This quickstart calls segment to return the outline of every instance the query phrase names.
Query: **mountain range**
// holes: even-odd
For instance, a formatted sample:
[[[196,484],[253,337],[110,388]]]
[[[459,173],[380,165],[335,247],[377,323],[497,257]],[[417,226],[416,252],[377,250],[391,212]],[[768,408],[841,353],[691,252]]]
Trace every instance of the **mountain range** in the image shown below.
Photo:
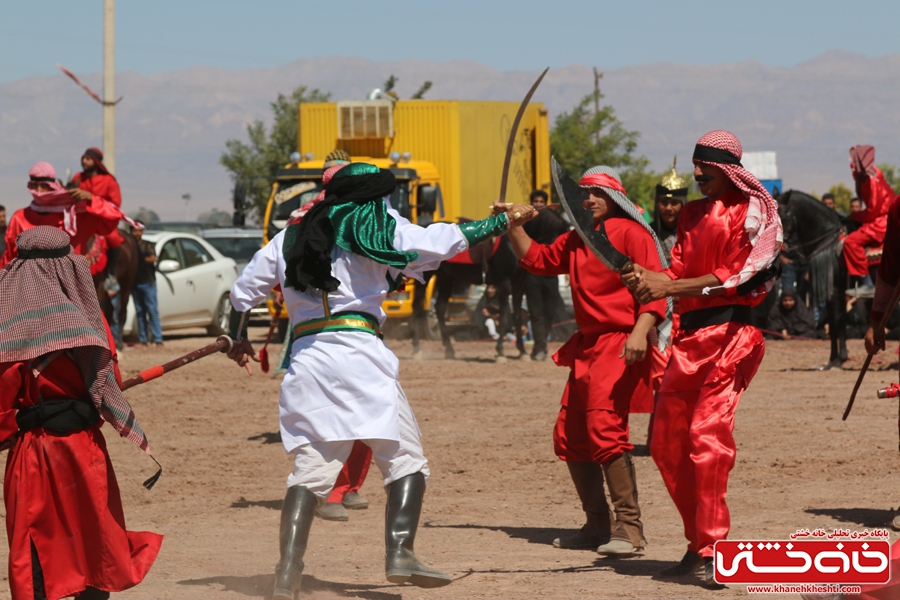
[[[637,151],[647,156],[656,170],[667,168],[677,153],[681,171],[687,167],[695,141],[708,130],[727,129],[739,136],[745,151],[777,151],[779,172],[786,188],[823,192],[837,181],[850,184],[847,151],[853,144],[872,144],[877,148],[876,161],[900,165],[900,111],[897,106],[900,54],[871,58],[843,51],[832,51],[791,68],[771,67],[751,61],[704,66],[658,63],[606,70],[600,82],[605,104],[611,104],[627,128],[641,132]],[[116,90],[124,98],[117,108],[117,176],[121,183],[126,213],[147,206],[166,219],[193,218],[212,207],[229,210],[231,181],[217,161],[228,138],[246,139],[245,126],[254,119],[271,120],[270,101],[300,85],[331,93],[334,100],[362,99],[393,73],[400,97],[410,97],[424,80],[434,81],[428,99],[498,100],[519,101],[540,71],[501,72],[471,60],[374,62],[360,57],[333,57],[297,60],[276,68],[232,70],[200,66],[148,75],[129,71],[117,73]],[[31,201],[25,186],[29,166],[42,159],[52,162],[62,178],[67,169],[80,170],[79,158],[85,147],[102,145],[101,108],[64,75],[22,79],[0,85],[0,202],[12,211]],[[534,99],[545,103],[552,118],[574,107],[594,86],[592,66],[574,64],[550,70]],[[102,88],[99,72],[81,78],[97,92]],[[189,205],[182,200],[183,193],[192,195]]]

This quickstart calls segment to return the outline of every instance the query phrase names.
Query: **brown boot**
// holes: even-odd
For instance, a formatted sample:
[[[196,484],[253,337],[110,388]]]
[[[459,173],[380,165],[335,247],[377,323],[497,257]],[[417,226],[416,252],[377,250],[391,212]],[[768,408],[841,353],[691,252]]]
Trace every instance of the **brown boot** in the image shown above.
[[[567,461],[566,463],[585,512],[586,516],[586,522],[579,531],[572,535],[555,539],[553,543],[554,547],[566,549],[587,549],[592,550],[610,541],[612,517],[605,493],[603,471],[602,466],[592,462],[575,462]]]
[[[611,543],[598,547],[597,552],[601,554],[633,554],[641,551],[646,544],[643,533],[634,466],[630,454],[626,452],[616,459],[602,465],[606,480],[615,512],[616,520],[611,537]]]

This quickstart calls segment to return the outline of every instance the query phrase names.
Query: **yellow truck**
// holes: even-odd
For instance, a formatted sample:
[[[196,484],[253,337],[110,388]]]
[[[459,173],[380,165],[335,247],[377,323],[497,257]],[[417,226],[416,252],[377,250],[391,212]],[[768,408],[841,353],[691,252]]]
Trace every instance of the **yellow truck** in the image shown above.
[[[317,195],[322,188],[321,175],[325,156],[338,147],[348,152],[354,162],[368,162],[393,171],[399,184],[391,198],[391,204],[401,215],[423,226],[433,221],[456,221],[461,217],[475,219],[485,217],[490,204],[499,194],[501,173],[511,126],[519,106],[517,102],[437,100],[366,100],[331,103],[303,103],[299,105],[298,150],[302,160],[285,166],[279,171],[273,184],[265,216],[265,242],[282,230],[291,212]],[[527,203],[533,189],[551,190],[548,113],[541,103],[531,103],[527,107],[517,132],[509,175],[506,201]],[[406,291],[395,293],[385,302],[384,309],[390,318],[409,318],[412,314],[412,285]],[[430,306],[434,281],[427,288],[426,306]]]

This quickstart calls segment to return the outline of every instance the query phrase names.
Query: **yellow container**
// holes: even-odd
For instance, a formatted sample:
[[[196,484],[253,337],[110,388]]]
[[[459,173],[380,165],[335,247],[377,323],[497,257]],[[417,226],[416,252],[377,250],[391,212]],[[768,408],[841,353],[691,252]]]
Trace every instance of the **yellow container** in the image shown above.
[[[519,104],[515,102],[492,102],[440,100],[399,100],[392,107],[393,137],[362,139],[340,139],[338,127],[338,103],[303,103],[299,105],[298,147],[301,155],[313,154],[313,160],[321,160],[334,149],[342,148],[354,157],[387,158],[392,152],[409,153],[411,160],[432,163],[439,174],[444,207],[444,216],[434,215],[437,220],[454,221],[459,217],[474,219],[486,217],[489,204],[499,197],[501,173],[509,134]],[[550,192],[549,129],[547,112],[541,103],[530,103],[524,114],[516,138],[508,182],[507,201],[527,203],[529,195],[535,188]]]

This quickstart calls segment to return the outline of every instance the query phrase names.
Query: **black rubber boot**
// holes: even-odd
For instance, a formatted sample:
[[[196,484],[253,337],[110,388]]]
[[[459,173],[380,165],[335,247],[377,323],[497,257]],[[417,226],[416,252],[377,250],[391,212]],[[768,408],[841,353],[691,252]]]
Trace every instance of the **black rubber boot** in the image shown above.
[[[117,272],[121,250],[121,246],[114,248],[107,248],[107,274],[117,280]]]
[[[392,583],[406,583],[425,588],[435,588],[450,584],[452,580],[448,574],[427,567],[418,560],[414,553],[414,543],[421,511],[426,482],[423,474],[419,472],[402,478],[393,482],[386,487],[387,499],[385,521],[385,541],[386,545],[385,572],[387,580]]]
[[[273,600],[294,600],[296,593],[299,592],[304,564],[302,559],[306,550],[310,530],[317,506],[317,499],[313,493],[301,486],[290,486],[287,491],[281,516],[280,535],[280,547],[281,559],[276,567]]]

